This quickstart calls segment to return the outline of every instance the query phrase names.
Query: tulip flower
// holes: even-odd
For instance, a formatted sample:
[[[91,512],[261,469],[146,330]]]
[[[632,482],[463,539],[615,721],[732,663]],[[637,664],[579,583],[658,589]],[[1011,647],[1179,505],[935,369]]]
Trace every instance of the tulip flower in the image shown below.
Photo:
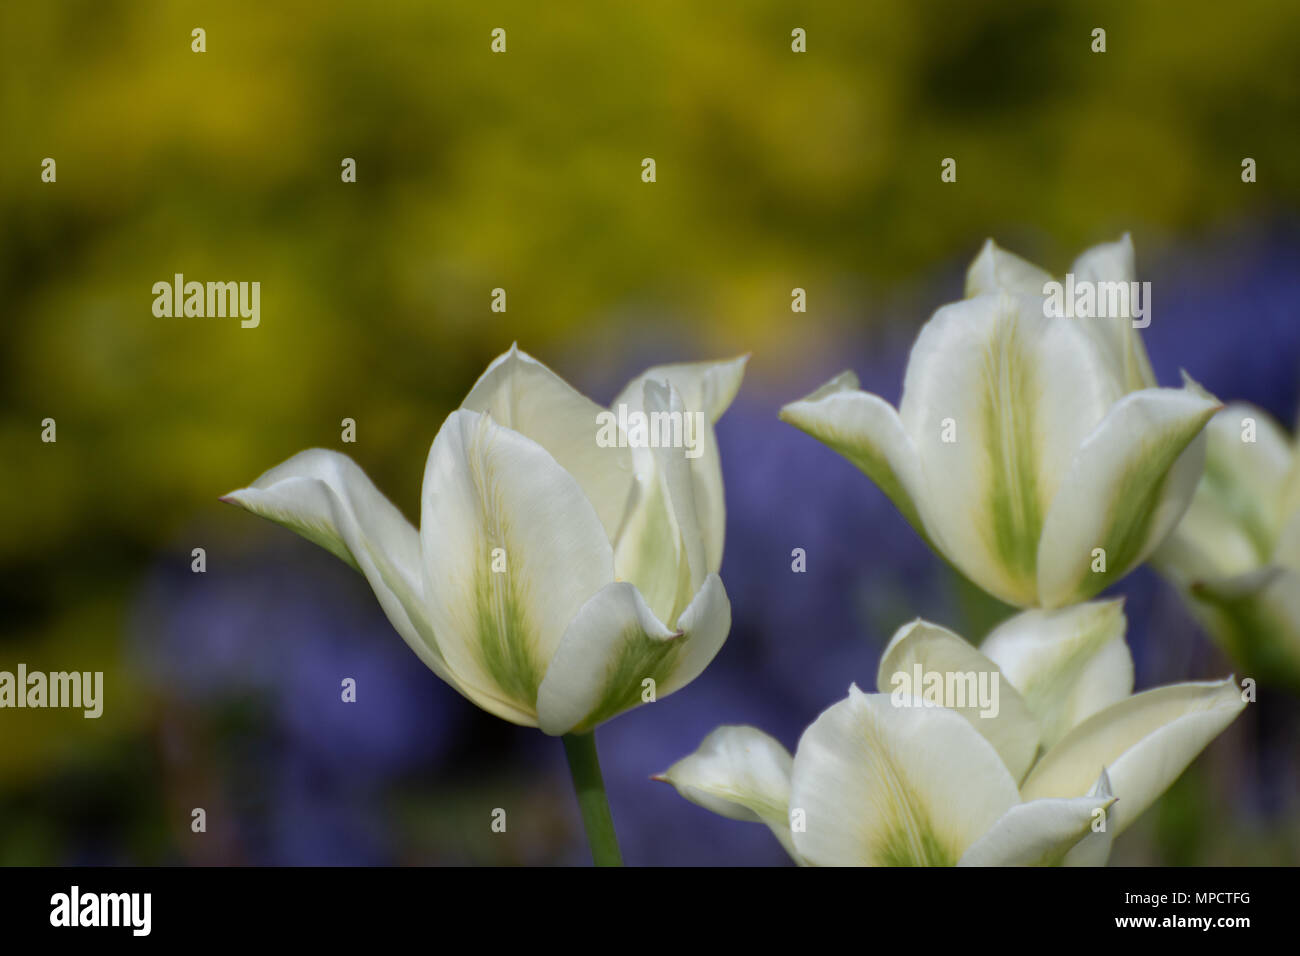
[[[1152,558],[1152,564],[1181,589],[1208,632],[1249,672],[1300,686],[1300,447],[1265,411],[1244,403],[1233,403],[1215,416],[1207,427],[1207,461],[1204,475],[1181,522]]]
[[[826,443],[867,474],[933,548],[972,581],[997,598],[1019,607],[1060,607],[1088,599],[1144,561],[1170,532],[1190,502],[1204,462],[1202,428],[1220,404],[1188,378],[1182,389],[1156,388],[1142,343],[1127,313],[1099,318],[1046,316],[1048,274],[989,243],[968,271],[968,299],[940,308],[921,330],[911,350],[899,408],[859,388],[855,375],[846,371],[802,400],[783,407],[780,417]],[[1085,252],[1073,269],[1090,281],[1128,281],[1132,274],[1132,246],[1126,239]]]
[[[712,427],[738,390],[746,360],[655,367],[630,382],[608,411],[585,398],[542,364],[514,348],[493,362],[434,437],[425,466],[418,531],[346,455],[318,449],[301,452],[224,499],[289,528],[333,553],[363,573],[398,634],[433,672],[479,707],[503,719],[564,737],[585,813],[603,842],[613,843],[590,730],[632,707],[668,695],[696,678],[719,651],[730,629],[730,606],[720,578],[724,521],[721,471]],[[617,844],[594,849],[608,861],[617,858]]]
[[[851,687],[848,698],[831,706],[803,733],[793,758],[778,741],[752,727],[718,727],[698,749],[657,778],[670,783],[687,799],[728,818],[765,823],[797,862],[816,865],[1103,865],[1114,839],[1163,793],[1200,751],[1242,711],[1245,701],[1234,681],[1177,684],[1132,695],[1133,667],[1123,636],[1125,624],[1120,602],[1094,602],[1060,610],[1023,612],[997,627],[979,651],[951,631],[919,620],[900,628],[881,657],[875,695]],[[918,688],[913,675],[927,676]]]

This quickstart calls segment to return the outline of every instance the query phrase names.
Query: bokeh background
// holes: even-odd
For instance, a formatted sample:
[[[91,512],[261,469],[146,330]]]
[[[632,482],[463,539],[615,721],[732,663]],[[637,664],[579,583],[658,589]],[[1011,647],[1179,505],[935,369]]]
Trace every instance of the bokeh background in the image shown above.
[[[412,519],[431,436],[489,361],[515,341],[602,403],[648,363],[753,353],[741,395],[719,425],[729,512],[724,572],[736,623],[715,665],[685,691],[605,725],[598,736],[615,818],[629,863],[750,864],[787,862],[766,829],[715,817],[650,780],[720,723],[755,723],[793,747],[801,730],[853,682],[871,685],[879,652],[897,626],[920,614],[976,639],[1007,612],[950,574],[864,476],[820,444],[776,420],[776,409],[846,367],[896,401],[912,336],[935,307],[960,297],[964,267],[986,236],[1060,273],[1083,247],[1132,231],[1155,307],[1146,340],[1163,383],[1184,367],[1220,397],[1252,400],[1291,425],[1300,383],[1300,71],[1300,7],[1271,0],[1071,3],[751,2],[376,4],[10,0],[0,17],[0,668],[104,670],[108,695],[101,720],[66,711],[0,711],[0,863],[578,863],[589,861],[558,740],[486,717],[428,673],[386,623],[361,577],[310,544],[216,500],[305,446],[346,449]],[[1269,686],[1116,847],[1114,863],[1294,863],[1300,861],[1300,701]],[[1123,581],[1139,687],[1231,671],[1164,582],[1145,569]],[[179,272],[196,279],[261,281],[261,327],[245,331],[236,320],[155,318],[150,286]],[[339,703],[343,676],[358,680],[358,702]],[[790,573],[791,548],[807,549],[808,573]],[[190,832],[190,808],[206,808],[208,832]],[[492,28],[507,29],[507,54],[489,52]],[[942,158],[958,160],[958,182],[940,183]],[[793,287],[808,290],[808,313],[790,312]],[[191,548],[207,549],[207,573],[190,572]],[[42,158],[57,159],[57,184],[40,182]],[[790,52],[792,28],[807,30],[808,53]],[[507,289],[507,313],[489,311],[493,287]],[[57,444],[39,441],[43,418],[57,419]],[[356,419],[357,443],[340,444],[342,418]],[[356,158],[358,182],[340,182],[342,158]],[[1257,159],[1258,183],[1241,182],[1242,158]],[[490,832],[494,807],[508,810],[508,832]],[[207,53],[190,52],[192,28],[207,30]],[[1090,52],[1092,28],[1107,29],[1107,52]],[[641,158],[656,159],[658,182],[641,182]]]

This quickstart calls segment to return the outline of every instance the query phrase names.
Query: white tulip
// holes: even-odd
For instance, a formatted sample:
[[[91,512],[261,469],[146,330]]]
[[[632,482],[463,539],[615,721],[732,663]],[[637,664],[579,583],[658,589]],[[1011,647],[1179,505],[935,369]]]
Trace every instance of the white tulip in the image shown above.
[[[284,525],[326,548],[363,573],[397,632],[431,670],[471,701],[496,716],[552,734],[581,733],[645,701],[664,697],[693,680],[716,655],[730,629],[730,606],[719,576],[725,520],[721,473],[712,426],[737,393],[746,360],[653,367],[630,384],[613,404],[653,415],[671,427],[653,447],[628,447],[626,430],[614,429],[615,441],[598,440],[610,416],[540,363],[514,348],[494,361],[439,430],[427,457],[418,531],[347,456],[318,448],[300,453],[224,499]],[[701,422],[698,432],[671,432],[672,422]],[[696,448],[666,447],[684,433]]]
[[[1059,607],[1085,600],[1144,561],[1172,529],[1187,507],[1202,469],[1204,446],[1200,431],[1220,404],[1188,378],[1183,389],[1156,388],[1139,335],[1125,316],[1089,319],[1045,317],[1043,288],[1051,276],[989,243],[968,272],[969,299],[940,308],[921,330],[912,348],[898,411],[880,397],[860,390],[855,375],[847,371],[800,401],[784,406],[780,416],[846,456],[881,488],[922,536],[964,575],[997,598],[1017,606]],[[1132,277],[1132,246],[1126,239],[1086,252],[1073,267],[1080,276],[1126,282]]]
[[[1206,628],[1249,673],[1300,685],[1300,446],[1265,411],[1244,403],[1233,403],[1217,414],[1207,426],[1207,457],[1204,475],[1181,522],[1152,558],[1153,565],[1180,587]]]
[[[900,628],[881,657],[875,695],[851,687],[849,697],[827,709],[802,735],[793,759],[776,740],[751,727],[720,727],[696,751],[660,775],[687,799],[727,817],[766,823],[798,862],[819,865],[1024,865],[1033,864],[1104,865],[1112,841],[1168,787],[1199,752],[1240,713],[1245,704],[1235,682],[1185,683],[1132,695],[1133,668],[1124,640],[1124,620],[1120,602],[1096,602],[1060,610],[1023,612],[996,628],[979,651],[948,630],[919,620]],[[983,686],[982,678],[999,689],[993,714],[978,701],[946,699],[952,688]],[[904,693],[913,672],[939,676],[935,685]]]

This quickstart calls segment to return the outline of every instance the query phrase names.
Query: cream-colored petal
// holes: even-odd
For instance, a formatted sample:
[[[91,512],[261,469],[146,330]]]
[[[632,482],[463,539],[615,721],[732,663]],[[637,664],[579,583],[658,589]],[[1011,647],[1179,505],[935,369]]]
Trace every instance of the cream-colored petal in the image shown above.
[[[1109,825],[1118,836],[1171,785],[1198,754],[1241,713],[1245,706],[1240,689],[1231,677],[1221,682],[1185,683],[1163,687],[1137,694],[1096,714],[1074,728],[1038,762],[1020,790],[1025,799],[1078,796],[1084,792],[1105,768],[1118,801],[1109,814]]]
[[[950,710],[893,706],[888,694],[867,695],[852,686],[849,697],[825,710],[802,736],[794,758],[790,804],[794,844],[800,856],[814,865],[951,865],[1018,800],[1015,783],[993,747],[964,717]]]
[[[558,463],[574,477],[591,502],[611,540],[622,521],[632,487],[633,473],[629,449],[599,442],[601,407],[579,393],[542,363],[514,347],[493,361],[468,394],[461,407],[468,410],[490,414],[494,422],[526,436],[545,448]]]
[[[1039,301],[1007,294],[988,294],[941,308],[922,330],[911,352],[900,410],[901,420],[917,451],[923,472],[922,517],[948,558],[971,580],[1007,603],[1026,606],[1038,603],[1036,564],[1044,520],[1080,444],[1121,394],[1095,346],[1070,321],[1044,318]]]
[[[1053,280],[1049,273],[1016,255],[998,247],[992,239],[988,239],[967,271],[965,293],[968,298],[987,293],[1002,292],[1033,296],[1044,294],[1044,286]]]
[[[1280,511],[1285,520],[1293,520],[1300,515],[1300,433],[1293,437],[1291,445],[1292,453],[1291,464],[1283,484],[1280,499]]]
[[[1107,299],[1107,316],[1076,319],[1090,336],[1100,345],[1128,391],[1154,387],[1157,383],[1138,326],[1145,327],[1151,320],[1151,301],[1145,301],[1144,315],[1139,318],[1131,296],[1132,284],[1136,279],[1135,253],[1130,236],[1126,233],[1118,241],[1100,244],[1086,251],[1077,258],[1071,269],[1076,285],[1080,282],[1094,283],[1099,309],[1101,299]],[[1105,284],[1124,284],[1125,290]],[[1118,308],[1109,308],[1111,299]],[[1121,308],[1127,302],[1128,309]]]
[[[1272,683],[1300,689],[1300,571],[1277,565],[1268,565],[1255,571],[1231,577],[1197,580],[1190,588],[1194,608],[1207,629],[1228,653],[1251,675]]]
[[[260,476],[248,487],[228,494],[222,499],[278,523],[332,552],[364,575],[398,634],[436,675],[459,689],[436,645],[426,609],[419,536],[415,528],[375,486],[356,463],[345,454],[313,448],[296,455]]]
[[[1033,609],[1014,616],[996,627],[979,647],[981,651],[1000,666],[1004,675],[1019,691],[1038,723],[1043,748],[1050,748],[1073,726],[1100,710],[1130,696],[1133,684],[1133,663],[1124,639],[1126,624],[1122,600],[1086,603],[1052,611]]]
[[[1161,543],[1185,512],[1196,486],[1204,453],[1204,441],[1197,436],[1219,406],[1213,398],[1191,387],[1180,389],[1150,389],[1129,393],[1115,405],[1082,444],[1046,516],[1038,553],[1038,591],[1042,606],[1057,607],[1085,600],[1141,563]],[[1104,567],[1096,548],[1104,551]]]
[[[586,601],[613,579],[612,551],[595,511],[575,479],[537,442],[495,423],[488,414],[459,409],[449,416],[432,444],[424,477],[421,539],[430,617],[443,655],[481,707],[517,723],[535,724],[537,691],[565,631]]]
[[[1217,493],[1204,477],[1193,495],[1191,503],[1175,528],[1149,557],[1150,563],[1168,576],[1186,585],[1196,581],[1244,574],[1257,569],[1268,559],[1268,541],[1262,539],[1247,525],[1242,522],[1240,511],[1226,498]]]
[[[1102,779],[1089,795],[1072,798],[1052,798],[1028,801],[1012,807],[961,857],[960,866],[1023,866],[1102,865],[1109,854],[1110,837],[1106,815],[1117,799],[1108,791],[1104,772]]]
[[[1206,427],[1207,447],[1204,476],[1196,494],[1219,503],[1254,544],[1262,560],[1268,559],[1286,517],[1284,494],[1294,455],[1290,440],[1284,430],[1263,410],[1245,403],[1231,403],[1215,414]]]
[[[795,860],[799,859],[793,845],[788,810],[793,759],[787,750],[771,736],[749,726],[722,726],[711,732],[694,753],[678,761],[655,779],[670,783],[684,798],[726,818],[767,824]]]
[[[539,727],[548,734],[583,733],[629,709],[664,698],[696,678],[719,652],[731,627],[730,605],[719,577],[711,574],[681,617],[678,631],[671,630],[656,618],[635,586],[623,581],[607,585],[583,606],[563,636],[537,693]]]
[[[641,591],[653,613],[671,627],[680,612],[698,591],[709,571],[705,540],[698,509],[697,488],[684,448],[661,445],[657,447],[633,447],[636,481],[627,519],[616,538],[614,553],[615,572],[619,580],[631,581]],[[682,416],[687,414],[676,388],[647,380],[641,405],[649,416]]]
[[[689,461],[691,476],[695,491],[695,507],[704,537],[705,573],[718,571],[721,566],[725,534],[725,503],[720,455],[713,426],[731,404],[740,386],[748,359],[748,355],[727,361],[671,364],[653,367],[632,380],[612,403],[611,408],[617,411],[621,403],[631,411],[641,409],[645,382],[655,382],[677,388],[685,410],[704,412],[704,426],[698,430],[698,446]]]
[[[749,356],[745,355],[730,360],[666,364],[652,367],[630,381],[610,405],[614,408],[623,403],[638,408],[645,382],[650,381],[672,385],[682,394],[684,404],[688,409],[704,411],[710,422],[716,422],[731,404],[740,387]]]
[[[918,619],[899,629],[881,656],[877,679],[877,690],[898,704],[913,697],[954,710],[964,716],[979,733],[992,744],[1016,781],[1022,780],[1038,752],[1039,732],[1037,723],[1019,694],[996,664],[952,631]]]
[[[1273,561],[1278,565],[1294,572],[1300,572],[1300,512],[1297,512],[1284,522],[1273,552]]]
[[[780,410],[780,418],[818,439],[857,466],[882,490],[919,533],[927,535],[916,501],[922,487],[919,459],[896,411],[883,399],[858,389],[858,380],[852,372],[844,372],[803,399],[786,405]]]

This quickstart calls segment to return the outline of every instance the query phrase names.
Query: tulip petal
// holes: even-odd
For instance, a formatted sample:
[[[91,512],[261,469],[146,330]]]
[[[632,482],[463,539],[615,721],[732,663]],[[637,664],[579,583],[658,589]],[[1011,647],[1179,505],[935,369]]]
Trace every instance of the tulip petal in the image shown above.
[[[877,689],[880,693],[898,695],[895,704],[903,697],[921,697],[962,714],[980,734],[992,744],[1016,781],[1021,781],[1037,754],[1039,741],[1038,725],[1021,696],[995,663],[952,631],[918,619],[900,628],[884,651],[878,668]],[[931,687],[917,685],[935,679],[942,682],[934,695]],[[988,698],[981,702],[981,693]]]
[[[926,524],[945,556],[970,579],[1003,601],[1023,607],[1037,603],[1036,561],[1045,515],[1067,473],[1074,453],[1121,393],[1096,347],[1070,320],[1044,318],[1039,300],[992,293],[940,308],[919,334],[908,365],[900,409],[901,420],[919,454],[926,489],[920,507]]]
[[[426,614],[418,532],[348,456],[321,448],[303,451],[263,474],[248,487],[227,495],[222,499],[282,525],[336,555],[364,575],[393,626],[422,661],[442,679],[459,688],[435,642]]]
[[[1241,575],[1257,569],[1269,558],[1270,543],[1257,533],[1262,527],[1242,513],[1248,511],[1257,514],[1261,503],[1256,498],[1247,504],[1240,488],[1223,488],[1223,497],[1206,476],[1197,488],[1187,510],[1175,528],[1151,554],[1148,561],[1163,573],[1186,585],[1197,581]],[[1212,468],[1211,459],[1207,453],[1206,472]]]
[[[1239,715],[1245,706],[1240,689],[1231,677],[1223,681],[1174,684],[1137,694],[1096,714],[1074,728],[1037,763],[1021,789],[1025,799],[1078,796],[1105,767],[1119,802],[1110,812],[1109,825],[1117,836],[1164,792],[1200,752]]]
[[[848,698],[825,710],[802,736],[794,759],[790,805],[794,844],[800,856],[815,865],[951,865],[1018,800],[1016,785],[995,750],[962,716],[950,710],[892,706],[889,695],[867,695],[852,686]]]
[[[1230,577],[1195,581],[1190,588],[1196,609],[1207,628],[1231,656],[1254,674],[1265,674],[1274,681],[1300,687],[1300,571],[1277,565],[1267,565],[1255,571]]]
[[[729,819],[765,823],[793,857],[798,860],[791,836],[788,808],[793,759],[784,746],[768,735],[750,726],[721,726],[710,733],[695,752],[680,760],[654,779],[669,783],[687,800]]]
[[[683,448],[661,444],[657,447],[633,447],[636,482],[625,524],[617,536],[614,552],[615,571],[618,579],[629,581],[638,586],[655,615],[672,626],[688,601],[696,594],[709,570],[696,496],[698,485],[692,478],[691,462]],[[676,388],[647,380],[642,405],[654,424],[658,416],[688,416]]]
[[[965,293],[967,299],[982,294],[1001,291],[1033,296],[1043,296],[1045,284],[1054,281],[1049,273],[1024,259],[997,246],[992,239],[988,239],[967,271]]]
[[[1023,866],[1102,865],[1109,854],[1109,822],[1101,823],[1108,829],[1094,833],[1094,825],[1106,819],[1105,815],[1117,799],[1110,793],[1104,777],[1089,795],[1071,798],[1052,798],[1028,801],[1012,807],[961,858],[959,866]],[[1092,847],[1081,846],[1094,837],[1102,837]]]
[[[1139,331],[1134,325],[1134,311],[1127,289],[1121,299],[1129,304],[1128,310],[1117,310],[1120,314],[1077,319],[1087,333],[1100,345],[1128,391],[1154,387],[1157,383]],[[1077,283],[1122,283],[1129,288],[1136,278],[1135,255],[1130,235],[1126,233],[1119,241],[1101,244],[1086,251],[1077,258],[1071,269]],[[1150,322],[1150,300],[1145,303],[1147,312],[1140,320],[1144,326]],[[1095,285],[1097,300],[1103,299],[1105,286]]]
[[[713,426],[731,404],[740,386],[749,356],[745,355],[735,359],[718,362],[677,363],[652,367],[632,380],[610,406],[616,411],[620,404],[626,404],[630,411],[642,409],[645,382],[655,382],[676,388],[682,397],[683,407],[689,411],[703,411],[707,423],[698,436],[699,445],[690,461],[690,471],[695,490],[696,509],[703,534],[705,562],[702,572],[717,572],[721,566],[725,533],[725,504],[720,455]]]
[[[1125,395],[1081,446],[1047,514],[1038,553],[1038,589],[1041,606],[1056,607],[1083,601],[1145,560],[1175,526],[1187,508],[1199,478],[1205,449],[1199,432],[1219,406],[1214,399],[1194,389],[1146,389]],[[1100,557],[1093,549],[1104,549],[1104,570],[1091,570]]]
[[[803,399],[786,405],[780,410],[780,419],[816,438],[847,459],[867,475],[888,497],[919,534],[928,538],[916,502],[922,488],[919,457],[896,411],[878,396],[859,390],[857,376],[845,371]]]
[[[745,355],[731,360],[665,364],[650,368],[630,381],[612,403],[612,408],[625,403],[631,408],[639,408],[644,385],[648,381],[672,385],[681,393],[685,407],[694,411],[703,411],[711,422],[716,422],[731,404],[740,387],[749,356]]]
[[[1288,437],[1265,411],[1245,403],[1231,403],[1213,417],[1205,428],[1206,456],[1204,473],[1189,507],[1175,529],[1151,555],[1150,562],[1184,588],[1209,588],[1206,594],[1198,596],[1237,605],[1211,627],[1234,654],[1241,650],[1249,661],[1255,621],[1238,628],[1232,618],[1242,611],[1249,615],[1253,596],[1247,593],[1263,587],[1249,587],[1249,575],[1271,562],[1288,565],[1287,550],[1295,551],[1291,563],[1300,569],[1300,513],[1289,526],[1283,522],[1288,510],[1285,498],[1289,472],[1300,459],[1294,455]],[[1261,637],[1274,627],[1259,620]],[[1260,649],[1271,642],[1265,637]]]
[[[584,604],[567,629],[539,687],[537,701],[539,726],[546,734],[584,733],[610,718],[641,703],[643,681],[650,679],[656,685],[665,678],[683,647],[682,635],[664,626],[654,615],[635,586],[624,581],[607,585]]]
[[[1110,812],[1116,800],[1108,772],[1104,769],[1087,796],[1092,798],[1101,797],[1106,798],[1105,813],[1100,828],[1094,825],[1088,834],[1069,851],[1062,862],[1062,866],[1079,867],[1098,867],[1106,865],[1110,855],[1115,835]]]
[[[1295,456],[1288,436],[1266,411],[1237,401],[1226,406],[1213,417],[1206,427],[1207,447],[1203,487],[1198,489],[1198,498],[1205,497],[1217,502],[1240,526],[1256,549],[1258,564],[1268,560],[1285,516],[1283,496],[1289,474]]]
[[[497,425],[489,415],[461,409],[449,416],[431,446],[424,478],[421,538],[430,616],[443,654],[482,707],[518,723],[533,724],[538,687],[567,627],[588,599],[613,579],[612,550],[594,509],[575,479],[539,444],[513,430]]]
[[[705,538],[701,524],[697,491],[700,486],[693,479],[691,459],[687,457],[688,449],[661,444],[658,448],[651,449],[659,474],[664,482],[673,525],[679,537],[679,548],[688,573],[685,577],[689,584],[689,591],[683,597],[687,600],[696,593],[710,572],[705,552]],[[644,408],[651,416],[666,415],[669,421],[680,415],[684,421],[690,413],[675,385],[647,381],[644,388]]]
[[[494,360],[468,393],[461,407],[472,411],[489,413],[497,424],[511,429],[542,445],[560,465],[574,477],[594,507],[608,536],[612,538],[623,518],[632,486],[633,474],[629,449],[598,441],[604,409],[579,393],[545,365],[515,347]]]
[[[668,629],[656,618],[637,589],[626,581],[609,584],[583,605],[561,641],[538,692],[539,727],[548,734],[583,733],[621,713],[642,704],[649,689],[652,701],[665,697],[696,678],[720,650],[730,628],[730,606],[719,577],[711,574],[695,599],[681,616],[678,632]]]
[[[1037,721],[1043,747],[1050,748],[1073,726],[1100,710],[1130,696],[1133,684],[1133,663],[1124,639],[1126,624],[1122,600],[1087,603],[1053,611],[1031,610],[1014,616],[995,628],[979,647],[981,651],[1000,666],[1005,676],[1019,691]]]
[[[673,621],[683,596],[690,594],[689,569],[683,553],[682,536],[676,522],[667,482],[656,462],[654,453],[647,449],[634,449],[634,457],[638,472],[629,514],[617,538],[614,553],[615,578],[634,584],[644,597],[654,614],[662,620]]]

